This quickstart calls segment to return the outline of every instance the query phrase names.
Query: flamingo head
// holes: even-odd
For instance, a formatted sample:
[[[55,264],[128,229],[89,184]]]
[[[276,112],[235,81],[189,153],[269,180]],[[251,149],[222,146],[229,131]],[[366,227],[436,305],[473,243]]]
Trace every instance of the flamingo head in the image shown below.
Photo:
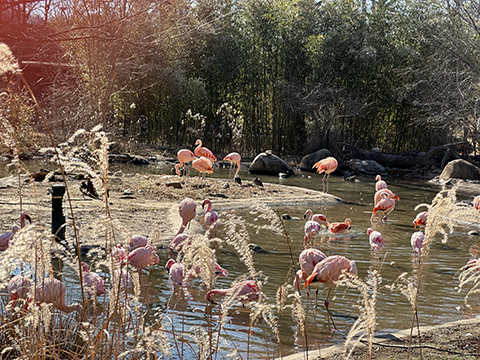
[[[306,218],[311,216],[312,214],[313,216],[313,211],[309,209],[307,210],[306,211],[304,215],[304,219],[308,219]]]
[[[195,145],[200,145],[201,146],[202,145],[202,141],[199,139],[197,139],[195,143]]]
[[[398,196],[396,195],[394,195],[393,198],[395,200],[400,200]]]
[[[375,178],[376,181],[380,181],[381,180],[381,176],[379,175],[378,174]]]
[[[85,273],[89,272],[89,268],[88,264],[84,263],[86,262],[81,262],[82,269]]]
[[[367,234],[370,235],[374,230],[372,228],[368,228],[367,230]]]
[[[380,195],[381,198],[384,199],[388,198],[389,196],[387,192],[382,192]]]
[[[220,266],[218,263],[215,263],[215,275],[223,277],[227,277],[228,275],[228,271]]]
[[[212,292],[211,290],[207,292],[205,296],[206,300],[210,302],[211,304],[215,304],[217,303],[213,300],[212,296]]]
[[[173,259],[169,259],[166,264],[165,267],[167,270],[168,271],[169,271],[171,267],[175,264],[176,264],[176,261]]]
[[[31,225],[32,221],[32,220],[30,216],[25,212],[21,214],[21,220],[23,221],[28,220]]]
[[[352,220],[349,218],[348,217],[345,221],[345,223],[348,227],[348,231],[350,229],[352,224]]]
[[[211,204],[211,200],[207,199],[206,198],[202,204],[202,210],[205,206],[209,207],[207,206]]]

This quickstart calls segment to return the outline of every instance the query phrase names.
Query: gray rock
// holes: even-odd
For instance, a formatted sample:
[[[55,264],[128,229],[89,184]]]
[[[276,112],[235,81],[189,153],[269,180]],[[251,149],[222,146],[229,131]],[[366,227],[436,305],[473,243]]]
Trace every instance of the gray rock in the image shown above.
[[[321,149],[314,153],[305,156],[301,159],[300,166],[300,170],[303,171],[315,172],[315,169],[312,168],[315,163],[329,156],[330,156],[330,151],[327,149]]]
[[[375,161],[373,160],[361,160],[355,159],[353,163],[353,167],[355,168],[356,172],[360,174],[377,175],[377,174],[384,175],[386,174],[386,171],[384,167]]]
[[[453,178],[461,179],[468,180],[466,179],[474,180],[478,180],[480,177],[480,172],[478,167],[472,164],[465,160],[461,159],[457,159],[449,162],[445,167],[440,175],[440,180],[447,180]]]
[[[285,173],[289,176],[293,176],[295,175],[294,171],[288,164],[278,157],[276,155],[272,154],[270,150],[267,151],[256,156],[249,168],[249,172],[253,174],[269,175],[276,176],[280,173]]]

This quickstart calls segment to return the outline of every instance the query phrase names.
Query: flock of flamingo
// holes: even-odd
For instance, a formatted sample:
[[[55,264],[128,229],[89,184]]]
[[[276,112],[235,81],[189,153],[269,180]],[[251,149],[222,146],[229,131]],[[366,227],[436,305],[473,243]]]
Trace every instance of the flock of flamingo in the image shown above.
[[[329,223],[326,216],[322,214],[315,214],[309,208],[304,215],[304,242],[305,248],[299,256],[299,267],[293,283],[295,289],[300,292],[302,280],[304,287],[321,283],[329,288],[324,304],[328,314],[328,324],[330,330],[330,318],[334,326],[332,315],[329,310],[329,298],[331,289],[335,287],[341,276],[346,273],[357,275],[356,262],[340,255],[327,256],[321,251],[310,246],[311,240],[323,229],[332,234],[344,233],[350,230],[353,222],[348,218],[343,222]],[[7,289],[10,297],[13,302],[21,298],[30,301],[49,303],[64,312],[78,311],[84,319],[85,313],[82,305],[77,303],[65,305],[65,285],[59,280],[52,278],[46,278],[32,287],[29,279],[21,275],[16,275],[10,281]],[[111,251],[111,258],[115,265],[115,276],[120,276],[122,288],[132,287],[132,280],[126,268],[127,264],[137,269],[140,275],[141,270],[159,264],[159,258],[149,239],[140,235],[131,236],[128,252],[118,243]],[[210,150],[202,146],[201,140],[197,140],[194,153],[187,149],[178,150],[179,163],[175,167],[176,175],[181,176],[181,167],[185,172],[187,163],[192,162],[192,166],[202,174],[212,172],[212,163],[217,159]],[[191,236],[185,233],[196,214],[197,205],[193,199],[185,198],[179,205],[178,210],[182,224],[168,247],[173,252],[178,252],[191,241]],[[257,299],[261,290],[254,280],[246,280],[226,289],[214,289],[207,292],[204,298],[213,303],[214,296],[233,296],[243,303]],[[372,211],[371,222],[375,221],[377,213],[382,213],[381,221],[385,221],[388,214],[395,209],[395,201],[400,198],[387,188],[387,184],[377,175],[375,184],[374,207]],[[106,293],[103,280],[97,273],[90,272],[87,264],[82,262],[83,272],[83,280],[88,300]],[[186,274],[184,264],[172,258],[167,261],[165,267],[169,274],[169,279],[174,286],[183,286],[185,281],[199,273],[198,268]],[[322,180],[324,192],[328,190],[328,177],[338,166],[337,159],[328,157],[312,165],[319,174],[325,173]],[[219,216],[212,208],[212,202],[206,198],[201,205],[205,209],[204,223],[207,228],[215,233],[219,222]],[[377,250],[380,254],[383,247],[383,235],[369,227],[367,231],[373,258]],[[420,230],[411,235],[411,245],[416,253],[421,253],[424,235]],[[15,225],[11,232],[5,234],[0,237],[0,250],[5,250],[20,228]],[[425,211],[418,214],[413,221],[414,227],[425,227],[429,214]],[[241,156],[237,153],[230,153],[223,159],[237,164],[236,178],[239,172]],[[211,263],[216,276],[228,276],[228,272],[217,263]],[[25,212],[21,217],[21,227],[26,226],[25,220],[32,221]],[[473,203],[475,208],[480,209],[480,196],[476,196]]]

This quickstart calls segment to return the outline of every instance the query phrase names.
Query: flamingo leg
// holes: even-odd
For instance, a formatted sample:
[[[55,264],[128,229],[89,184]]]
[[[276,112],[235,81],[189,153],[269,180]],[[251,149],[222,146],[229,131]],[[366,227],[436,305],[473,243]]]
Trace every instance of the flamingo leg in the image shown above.
[[[327,311],[327,320],[329,332],[331,332],[332,331],[330,325],[330,318],[331,320],[335,331],[337,331],[337,329],[333,319],[333,317],[329,309],[329,303],[328,299],[330,295],[331,289],[330,287],[328,290],[327,297],[325,300],[324,305]]]
[[[325,191],[325,181],[326,173],[325,173],[322,179],[323,191],[324,193]]]

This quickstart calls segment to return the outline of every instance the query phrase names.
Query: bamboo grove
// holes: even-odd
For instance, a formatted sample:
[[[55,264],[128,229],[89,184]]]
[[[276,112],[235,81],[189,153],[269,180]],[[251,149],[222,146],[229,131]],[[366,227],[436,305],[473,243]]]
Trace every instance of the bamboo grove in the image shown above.
[[[478,123],[477,106],[479,91],[480,62],[478,36],[480,9],[475,2],[446,0],[441,1],[269,0],[101,0],[5,0],[0,3],[0,41],[6,43],[17,57],[36,93],[57,136],[68,136],[78,129],[100,122],[125,142],[131,141],[180,147],[200,137],[216,152],[238,151],[250,156],[268,148],[281,155],[306,153],[326,147],[337,153],[356,147],[366,148],[377,147],[383,151],[425,150],[441,143],[462,141],[469,144],[468,153],[476,152]],[[1,85],[3,93],[21,92],[13,77],[4,78]]]

